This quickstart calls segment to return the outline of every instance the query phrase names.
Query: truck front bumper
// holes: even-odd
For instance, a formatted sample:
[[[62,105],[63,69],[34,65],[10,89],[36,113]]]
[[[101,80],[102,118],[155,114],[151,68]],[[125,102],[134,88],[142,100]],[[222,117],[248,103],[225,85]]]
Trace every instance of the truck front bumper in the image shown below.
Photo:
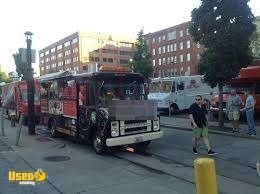
[[[109,147],[122,145],[126,145],[131,144],[138,143],[146,141],[148,141],[161,138],[163,137],[163,131],[156,131],[158,132],[154,132],[139,134],[131,135],[120,137],[110,138],[106,140],[106,145]]]

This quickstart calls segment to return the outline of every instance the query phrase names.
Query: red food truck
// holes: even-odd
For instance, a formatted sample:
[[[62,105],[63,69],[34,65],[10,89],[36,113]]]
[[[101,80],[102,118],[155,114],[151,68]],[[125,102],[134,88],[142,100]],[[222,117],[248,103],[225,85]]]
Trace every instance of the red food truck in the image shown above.
[[[2,106],[5,110],[6,115],[7,114],[8,118],[11,118],[11,116],[15,118],[15,120],[19,120],[22,115],[25,120],[24,121],[26,124],[27,120],[28,112],[27,91],[27,85],[26,81],[15,81],[2,86]],[[36,119],[39,120],[40,104],[40,84],[38,80],[34,80],[35,86],[35,93],[34,97],[35,103],[34,101]]]
[[[229,98],[231,89],[236,89],[237,92],[245,103],[245,99],[244,92],[247,90],[251,90],[253,93],[254,97],[256,101],[255,110],[256,112],[260,113],[260,66],[250,66],[246,68],[242,68],[238,77],[234,78],[227,82],[228,83],[224,86],[223,99],[223,103],[224,111],[225,111],[228,98]],[[213,115],[217,116],[218,112],[218,105],[219,107],[218,100],[219,100],[218,95],[214,95],[211,100],[211,108],[210,108]]]
[[[41,113],[42,121],[50,130],[50,134],[54,137],[60,134],[66,134],[75,138],[91,142],[96,153],[100,154],[106,151],[108,147],[131,144],[135,144],[146,147],[150,141],[162,137],[163,133],[160,129],[159,123],[159,119],[157,115],[157,105],[155,101],[147,100],[144,88],[144,79],[141,74],[129,72],[126,67],[112,66],[102,66],[99,72],[89,73],[85,73],[74,75],[68,72],[63,72],[55,73],[40,77],[41,87]]]

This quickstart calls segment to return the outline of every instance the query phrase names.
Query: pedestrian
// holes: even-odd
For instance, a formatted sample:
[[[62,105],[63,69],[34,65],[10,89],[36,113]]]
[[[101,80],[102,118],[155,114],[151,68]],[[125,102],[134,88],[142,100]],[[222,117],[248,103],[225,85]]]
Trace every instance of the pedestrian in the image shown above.
[[[200,95],[196,95],[195,100],[196,102],[191,105],[189,109],[189,117],[191,120],[191,124],[193,131],[193,136],[192,140],[193,152],[194,154],[198,154],[197,149],[197,142],[202,136],[205,146],[207,147],[208,155],[212,155],[217,154],[211,148],[208,137],[208,125],[207,110],[205,106],[203,105],[202,96]]]
[[[254,118],[254,114],[255,100],[252,94],[252,92],[253,91],[249,90],[245,92],[246,98],[246,102],[245,106],[243,110],[245,110],[246,114],[247,121],[248,127],[248,135],[254,136],[256,135],[256,131]]]
[[[232,132],[240,132],[239,129],[239,123],[240,113],[240,109],[243,104],[241,99],[239,95],[237,94],[235,89],[233,89],[232,88],[231,93],[228,99],[226,109],[228,118],[232,123],[232,128],[233,128]]]

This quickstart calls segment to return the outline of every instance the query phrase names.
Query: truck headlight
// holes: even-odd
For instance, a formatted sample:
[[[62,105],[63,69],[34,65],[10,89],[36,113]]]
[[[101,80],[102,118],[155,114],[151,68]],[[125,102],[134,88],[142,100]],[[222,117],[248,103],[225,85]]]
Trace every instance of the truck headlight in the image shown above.
[[[158,131],[160,127],[159,126],[159,118],[157,118],[157,119],[153,121],[153,129],[154,131]]]
[[[119,136],[119,125],[118,121],[112,121],[111,124],[111,136],[114,137]]]

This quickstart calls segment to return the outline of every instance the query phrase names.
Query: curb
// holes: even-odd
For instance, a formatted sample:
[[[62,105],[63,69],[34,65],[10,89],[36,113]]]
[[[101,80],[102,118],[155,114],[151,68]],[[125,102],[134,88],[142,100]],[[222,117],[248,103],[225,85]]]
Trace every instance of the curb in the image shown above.
[[[256,140],[260,140],[260,138],[258,137],[253,137],[241,134],[235,134],[228,132],[220,131],[212,129],[209,128],[209,133],[220,135],[230,136],[246,139]],[[173,128],[178,130],[191,131],[193,130],[190,128],[181,127],[170,125],[164,124],[160,124],[160,126],[168,128]]]

